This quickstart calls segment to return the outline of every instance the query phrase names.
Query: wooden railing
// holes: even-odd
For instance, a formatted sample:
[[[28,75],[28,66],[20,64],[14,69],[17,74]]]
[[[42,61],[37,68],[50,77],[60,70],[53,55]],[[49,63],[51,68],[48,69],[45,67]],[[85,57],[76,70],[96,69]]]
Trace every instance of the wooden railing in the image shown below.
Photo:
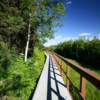
[[[61,73],[64,73],[66,76],[67,80],[66,85],[68,89],[69,89],[71,85],[74,86],[75,89],[79,95],[81,99],[81,100],[85,100],[85,94],[86,80],[87,80],[93,84],[96,88],[100,89],[100,76],[97,75],[93,72],[87,69],[83,68],[83,67],[78,65],[71,62],[65,58],[53,52],[54,53],[52,53],[55,59],[59,65],[60,67]],[[74,69],[74,70],[80,74],[80,89],[79,89],[76,87],[74,85],[70,78],[70,67]],[[63,67],[63,63],[62,62],[66,63],[67,67],[66,65],[67,68],[67,71],[64,71]]]

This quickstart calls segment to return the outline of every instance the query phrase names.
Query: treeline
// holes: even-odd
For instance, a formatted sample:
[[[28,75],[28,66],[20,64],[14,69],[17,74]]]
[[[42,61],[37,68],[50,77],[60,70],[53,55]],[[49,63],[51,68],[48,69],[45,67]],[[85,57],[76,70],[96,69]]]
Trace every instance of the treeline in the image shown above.
[[[46,38],[52,38],[53,36],[54,30],[53,32],[54,27],[58,26],[60,17],[64,15],[64,0],[0,0],[0,100],[28,100],[32,92],[33,94],[33,89],[35,89],[36,84],[43,67],[44,61],[43,43],[48,39]]]
[[[83,63],[84,64],[90,65],[90,67],[93,66],[92,68],[96,69],[100,69],[99,65],[100,67],[100,40],[96,38],[95,38],[91,40],[80,39],[78,40],[73,40],[75,41],[71,40],[63,43],[61,43],[54,47],[54,51],[63,56],[66,57],[77,60]]]
[[[53,28],[59,23],[53,23],[56,22],[61,18],[59,17],[64,15],[64,1],[62,0],[0,0],[0,41],[2,41],[8,45],[10,49],[13,48],[17,49],[16,50],[16,52],[25,54],[26,58],[30,56],[32,56],[33,52],[33,48],[34,48],[36,42],[40,42],[41,43],[45,42],[47,38],[51,38],[53,35]]]

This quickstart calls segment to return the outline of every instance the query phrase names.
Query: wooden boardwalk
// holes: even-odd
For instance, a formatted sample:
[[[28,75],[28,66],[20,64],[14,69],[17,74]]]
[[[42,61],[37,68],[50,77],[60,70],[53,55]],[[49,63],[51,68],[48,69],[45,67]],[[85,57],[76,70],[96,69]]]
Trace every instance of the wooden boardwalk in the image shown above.
[[[59,71],[55,61],[53,57],[51,56],[53,55],[47,54],[46,53],[47,57],[46,62],[44,66],[44,68],[39,81],[37,87],[33,96],[32,100],[72,100],[72,99],[69,92],[68,91],[66,87]]]

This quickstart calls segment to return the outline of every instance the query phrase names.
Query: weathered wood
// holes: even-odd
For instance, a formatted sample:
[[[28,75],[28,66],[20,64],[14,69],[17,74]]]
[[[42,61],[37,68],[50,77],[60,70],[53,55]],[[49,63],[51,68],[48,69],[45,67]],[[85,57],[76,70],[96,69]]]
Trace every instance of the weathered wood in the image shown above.
[[[81,74],[80,79],[80,93],[84,100],[85,100],[85,94],[86,90],[85,92],[86,88],[86,80]]]
[[[67,81],[66,79],[67,90],[68,89],[69,91],[70,85],[73,85],[75,87],[75,91],[76,89],[78,94],[82,100],[85,100],[85,95],[86,95],[85,91],[86,87],[86,80],[90,81],[93,85],[99,89],[100,89],[100,76],[89,70],[81,66],[75,64],[63,57],[55,53],[52,54],[56,56],[54,57],[58,59],[58,61],[59,63],[59,60],[62,60],[62,62],[65,62],[67,66],[67,69],[66,70],[68,71],[64,72],[64,70],[65,69],[61,68],[61,73],[62,71],[66,76]],[[70,78],[70,67],[74,69],[74,70],[80,74],[80,90],[76,87],[74,85]],[[59,65],[60,67],[64,66],[62,64],[58,63]]]
[[[65,58],[57,54],[54,54],[57,56],[61,59],[66,63],[77,72],[80,74],[89,81],[96,87],[99,89],[100,89],[100,76],[94,73],[94,72],[87,69],[81,66],[75,64],[70,61],[69,61]]]
[[[49,56],[51,55],[47,54],[47,57],[45,65],[39,80],[37,87],[33,96],[31,100],[72,100],[72,98],[69,92],[66,87],[66,85],[65,85],[63,80],[60,74],[60,72],[61,71],[57,70],[57,66],[58,67],[54,58],[53,57],[55,56]]]
[[[67,77],[71,78],[70,77],[70,67],[71,66],[67,65]],[[71,81],[67,80],[67,87],[69,91],[70,86],[70,82]]]

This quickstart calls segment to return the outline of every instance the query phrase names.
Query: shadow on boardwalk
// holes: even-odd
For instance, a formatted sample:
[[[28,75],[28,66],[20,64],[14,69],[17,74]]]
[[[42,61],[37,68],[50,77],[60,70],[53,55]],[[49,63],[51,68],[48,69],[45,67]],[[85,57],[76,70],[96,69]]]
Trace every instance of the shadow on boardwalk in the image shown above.
[[[61,82],[57,79],[57,76],[61,77],[60,73],[55,72],[58,70],[58,69],[55,63],[54,61],[53,63],[52,57],[48,57],[50,58],[49,61],[48,74],[48,80],[47,91],[48,89],[47,94],[47,100],[52,100],[52,96],[55,97],[53,96],[54,94],[57,99],[58,100],[64,100],[66,99],[62,96],[61,96],[59,88],[59,85],[57,84],[59,84],[66,88],[66,86]],[[54,85],[52,87],[52,83],[53,81]],[[53,76],[53,77],[52,78],[52,76]]]
[[[51,55],[47,54],[47,58],[46,63],[45,62],[44,68],[43,70],[40,78],[36,89],[35,92],[30,100],[72,100],[70,95],[64,83],[59,71],[54,59],[53,58]]]

